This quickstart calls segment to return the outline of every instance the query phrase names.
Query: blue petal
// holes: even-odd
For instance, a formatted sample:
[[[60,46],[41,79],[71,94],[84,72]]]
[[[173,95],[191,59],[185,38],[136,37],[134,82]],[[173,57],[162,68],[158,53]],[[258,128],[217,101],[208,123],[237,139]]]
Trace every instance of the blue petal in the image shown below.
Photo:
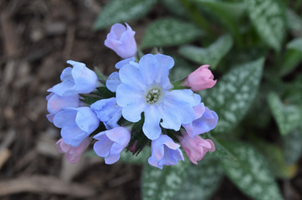
[[[158,112],[155,106],[150,106],[146,108],[144,113],[145,117],[145,121],[143,125],[143,131],[146,136],[151,140],[157,139],[160,135],[161,133],[161,129],[159,125],[160,119],[160,115],[159,117]]]
[[[119,85],[116,91],[116,101],[119,106],[124,107],[130,104],[140,102],[140,103],[145,101],[144,96],[144,91],[139,90],[136,88],[132,87],[132,85],[128,85],[122,84],[120,85]]]
[[[116,92],[117,87],[122,83],[119,77],[119,73],[117,72],[112,72],[114,73],[110,74],[106,82],[106,87],[112,92]]]
[[[77,125],[72,125],[74,126],[64,126],[61,130],[61,135],[65,143],[74,147],[78,147],[83,140],[90,135],[80,129]]]
[[[132,58],[129,58],[122,60],[117,63],[116,63],[115,67],[118,69],[120,69],[125,65],[130,63],[130,61],[135,61],[135,57],[130,57]]]
[[[99,125],[99,121],[95,113],[88,107],[83,107],[79,108],[75,108],[78,112],[75,119],[76,123],[79,127],[82,130],[88,133],[88,135],[94,131]]]
[[[65,126],[71,126],[76,124],[75,121],[76,116],[77,112],[77,111],[72,110],[68,109],[63,109],[63,110],[59,112],[54,116],[53,121],[54,125],[59,128],[63,128]]]
[[[121,80],[123,84],[130,85],[138,90],[144,91],[146,89],[146,85],[145,85],[144,81],[141,76],[138,68],[130,64],[128,64],[124,66],[124,67],[120,69],[119,73],[120,79]]]
[[[63,81],[69,81],[73,80],[72,73],[71,75],[72,68],[70,67],[66,67],[62,72],[60,76],[60,80]]]

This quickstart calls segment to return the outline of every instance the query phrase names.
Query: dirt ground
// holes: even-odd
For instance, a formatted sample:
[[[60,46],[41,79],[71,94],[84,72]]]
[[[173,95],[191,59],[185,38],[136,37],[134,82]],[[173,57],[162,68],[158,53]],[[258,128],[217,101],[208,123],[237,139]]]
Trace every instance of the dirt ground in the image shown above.
[[[99,158],[86,158],[76,165],[68,164],[57,151],[54,145],[59,136],[59,129],[55,128],[46,118],[46,90],[58,82],[61,71],[67,66],[66,61],[70,59],[83,62],[90,68],[97,66],[106,76],[114,70],[114,64],[120,59],[115,53],[104,46],[104,41],[109,29],[95,32],[91,30],[94,21],[106,2],[106,0],[68,0],[33,0],[29,1],[11,0],[0,0],[0,7],[0,200],[69,200],[76,199],[97,200],[137,200],[141,199],[140,186],[140,174],[143,166],[118,163],[111,165],[105,165]],[[234,185],[225,178],[212,200],[231,199],[229,200],[249,199],[236,189]],[[140,41],[145,28],[151,20],[160,16],[167,15],[165,10],[154,8],[144,19],[129,23],[136,32],[136,40]],[[285,182],[280,182],[280,187],[287,192],[297,200],[302,198],[302,175],[300,167],[297,177],[291,181]]]

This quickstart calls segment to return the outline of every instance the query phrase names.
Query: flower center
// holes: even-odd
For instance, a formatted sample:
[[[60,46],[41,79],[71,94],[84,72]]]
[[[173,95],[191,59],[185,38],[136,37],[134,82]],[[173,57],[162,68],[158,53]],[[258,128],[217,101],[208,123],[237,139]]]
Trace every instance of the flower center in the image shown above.
[[[153,104],[157,102],[160,96],[160,89],[156,88],[153,88],[147,93],[146,98],[146,102],[150,104]]]

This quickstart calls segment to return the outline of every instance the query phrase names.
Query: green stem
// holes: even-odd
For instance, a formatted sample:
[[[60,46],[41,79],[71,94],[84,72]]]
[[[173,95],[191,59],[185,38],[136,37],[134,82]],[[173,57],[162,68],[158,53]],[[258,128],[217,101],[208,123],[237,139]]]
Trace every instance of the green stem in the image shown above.
[[[185,8],[191,16],[194,21],[204,30],[205,30],[210,36],[212,32],[209,25],[206,21],[193,4],[192,4],[187,0],[180,0],[180,1]]]

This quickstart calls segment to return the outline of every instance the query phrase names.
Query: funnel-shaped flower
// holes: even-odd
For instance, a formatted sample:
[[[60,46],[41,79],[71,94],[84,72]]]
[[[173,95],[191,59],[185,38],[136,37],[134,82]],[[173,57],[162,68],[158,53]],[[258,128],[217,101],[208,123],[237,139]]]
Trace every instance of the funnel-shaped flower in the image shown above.
[[[60,153],[64,153],[65,155],[66,160],[73,164],[78,163],[80,159],[81,156],[90,143],[90,141],[88,137],[82,141],[78,147],[74,147],[70,145],[68,145],[64,142],[63,138],[59,139],[56,144],[55,143],[57,149]]]
[[[186,130],[189,136],[192,138],[196,135],[198,135],[209,131],[215,128],[217,124],[218,118],[218,116],[215,112],[210,110],[206,107],[205,107],[203,103],[198,104],[200,105],[194,106],[195,118],[195,120],[190,123],[186,124],[182,124],[182,125]]]
[[[205,155],[208,151],[213,152],[215,151],[215,147],[213,142],[209,139],[203,139],[199,136],[194,136],[193,140],[188,134],[184,133],[182,138],[180,138],[180,143],[184,150],[188,156],[191,162],[197,165],[197,161],[201,160]]]
[[[144,117],[143,132],[151,140],[157,139],[161,133],[161,129],[160,125],[165,128],[170,129],[179,130],[182,124],[187,124],[192,122],[195,116],[193,106],[197,105],[196,101],[196,97],[200,99],[200,96],[194,94],[190,89],[176,90],[171,90],[173,86],[170,82],[168,77],[169,71],[174,65],[174,61],[171,57],[160,54],[155,55],[147,54],[140,59],[138,66],[130,63],[121,68],[119,72],[119,76],[122,83],[117,87],[116,94],[116,99],[117,103],[122,109],[122,116],[127,120],[131,122],[138,122],[141,118],[141,113],[144,112]]]
[[[130,132],[127,128],[123,127],[116,127],[116,128],[109,130],[101,132],[93,137],[98,140],[94,145],[94,150],[98,156],[106,158],[105,159],[105,163],[108,164],[112,164],[118,161],[120,157],[120,154],[124,148],[128,145],[131,136]]]
[[[94,103],[91,105],[91,109],[96,113],[99,120],[103,122],[107,129],[111,129],[116,127],[119,126],[117,123],[121,117],[122,116],[121,111],[121,107],[116,104],[116,98],[113,97],[111,98],[99,100]]]
[[[62,82],[54,86],[52,91],[56,94],[62,96],[69,96],[76,95],[80,93],[89,93],[96,89],[97,85],[99,84],[97,76],[92,70],[88,69],[84,63],[68,60],[67,63],[74,66],[72,67],[74,68],[69,67],[65,68],[61,74],[60,78]]]
[[[126,22],[126,27],[121,24],[117,23],[118,24],[114,24],[111,28],[110,33],[107,34],[107,37],[105,41],[105,46],[106,46],[116,52],[120,57],[125,58],[129,58],[135,56],[137,49],[136,42],[134,38],[135,33],[127,23]]]
[[[211,66],[209,65],[202,65],[196,70],[190,74],[188,76],[185,80],[184,85],[191,88],[194,91],[198,91],[203,90],[209,88],[211,88],[216,84],[217,80],[213,80],[214,78],[213,74],[212,73],[208,68]]]
[[[151,150],[152,154],[151,157],[149,157],[148,161],[150,165],[152,165],[161,169],[163,168],[163,165],[173,165],[177,164],[179,160],[184,160],[183,155],[181,150],[179,149],[180,145],[176,144],[171,138],[166,135],[161,134],[157,139],[152,141],[151,146]]]
[[[90,108],[86,107],[82,107],[78,108],[65,108],[61,111],[56,114],[53,120],[55,126],[59,128],[63,128],[61,130],[61,135],[65,143],[74,147],[78,147],[84,139],[90,135],[99,125],[99,121],[96,115]]]
[[[56,114],[64,108],[67,107],[72,107],[76,108],[80,106],[81,104],[80,100],[79,99],[79,95],[74,95],[65,97],[54,94],[56,93],[51,93],[46,97],[47,103],[47,109],[49,113],[47,116],[46,114],[46,116],[50,122],[53,122],[53,118],[55,115]],[[50,89],[49,91],[51,91]]]

